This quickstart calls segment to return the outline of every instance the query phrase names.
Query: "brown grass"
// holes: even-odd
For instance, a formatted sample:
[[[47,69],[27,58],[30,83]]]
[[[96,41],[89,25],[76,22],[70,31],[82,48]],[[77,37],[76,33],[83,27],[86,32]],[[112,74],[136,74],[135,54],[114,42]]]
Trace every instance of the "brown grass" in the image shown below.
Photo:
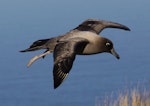
[[[119,96],[117,100],[115,102],[114,100],[113,106],[150,106],[150,91],[146,90],[148,91],[144,90],[145,91],[139,91],[138,89],[134,89],[129,92],[131,93],[128,92],[123,94],[119,94]]]
[[[95,106],[150,106],[150,90],[145,90],[139,91],[137,88],[135,89],[130,90],[130,93],[129,91],[119,93],[119,95],[116,100],[109,100],[107,96],[107,100],[106,98],[103,105],[98,104],[98,105]]]

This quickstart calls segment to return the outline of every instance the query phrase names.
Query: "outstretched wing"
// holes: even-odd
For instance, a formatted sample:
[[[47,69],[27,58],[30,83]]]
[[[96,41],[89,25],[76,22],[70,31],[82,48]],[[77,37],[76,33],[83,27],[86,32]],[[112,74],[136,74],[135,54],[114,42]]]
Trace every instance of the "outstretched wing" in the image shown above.
[[[54,50],[54,65],[53,69],[54,85],[55,90],[64,80],[67,76],[71,68],[72,68],[73,62],[75,59],[75,57],[78,52],[82,52],[84,49],[84,48],[88,42],[86,39],[78,38],[74,38],[68,41],[62,42],[56,45],[55,49]]]
[[[122,29],[130,31],[130,29],[126,26],[118,23],[107,21],[101,20],[89,19],[87,20],[82,23],[77,27],[75,29],[82,31],[90,31],[94,32],[98,34],[105,28],[115,28]]]

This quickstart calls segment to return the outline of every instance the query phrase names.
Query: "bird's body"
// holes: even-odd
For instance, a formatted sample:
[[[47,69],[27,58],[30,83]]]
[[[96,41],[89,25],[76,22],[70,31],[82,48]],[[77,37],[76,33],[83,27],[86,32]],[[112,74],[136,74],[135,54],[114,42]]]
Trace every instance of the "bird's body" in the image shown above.
[[[29,63],[28,62],[28,67],[36,60],[40,58],[45,56],[50,53],[53,52],[54,62],[53,74],[54,78],[54,88],[57,88],[63,81],[67,76],[72,67],[73,63],[73,62],[75,59],[76,55],[90,55],[99,53],[106,52],[113,54],[115,57],[119,59],[120,58],[118,54],[114,50],[112,41],[99,35],[100,32],[105,28],[117,28],[126,30],[130,30],[129,28],[123,25],[116,23],[102,20],[88,19],[79,25],[79,26],[63,35],[62,35],[48,39],[44,39],[36,41],[28,48],[20,52],[36,51],[34,50],[46,49],[46,51],[42,54],[38,55],[31,59]]]
[[[97,43],[97,41],[100,41],[98,40],[103,38],[102,37],[97,35],[96,33],[93,33],[89,31],[73,31],[75,30],[72,31],[67,33],[67,36],[62,36],[59,40],[59,42],[69,41],[73,41],[73,39],[84,39],[91,42],[88,42],[88,46],[87,44],[83,51],[82,53],[78,53],[76,54],[83,55],[89,55],[98,53],[101,51],[96,51],[96,49],[97,45],[96,47]],[[89,48],[96,48],[93,50],[95,50],[95,51],[94,51],[90,49]],[[56,42],[57,45],[57,40]],[[57,39],[57,37],[55,38]]]

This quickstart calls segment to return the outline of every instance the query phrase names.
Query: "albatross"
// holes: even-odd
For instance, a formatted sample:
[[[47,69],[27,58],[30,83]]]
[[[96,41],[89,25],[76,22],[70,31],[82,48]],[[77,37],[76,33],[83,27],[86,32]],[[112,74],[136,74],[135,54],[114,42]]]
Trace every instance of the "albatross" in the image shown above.
[[[43,58],[47,55],[51,53],[53,53],[54,62],[53,71],[54,89],[55,89],[60,86],[60,85],[66,78],[72,67],[74,61],[76,57],[76,55],[89,55],[101,53],[109,53],[113,55],[118,59],[120,58],[119,54],[115,51],[112,41],[106,38],[99,35],[99,34],[103,29],[108,28],[116,28],[125,30],[130,31],[130,29],[126,26],[119,23],[117,23],[109,21],[93,19],[87,19],[78,26],[65,34],[51,38],[47,39],[43,39],[35,41],[29,48],[21,51],[19,52],[27,52],[39,50],[43,49],[47,49],[46,50],[44,53],[37,55],[30,60],[27,65],[27,67],[30,67],[32,63],[38,59],[43,57]]]

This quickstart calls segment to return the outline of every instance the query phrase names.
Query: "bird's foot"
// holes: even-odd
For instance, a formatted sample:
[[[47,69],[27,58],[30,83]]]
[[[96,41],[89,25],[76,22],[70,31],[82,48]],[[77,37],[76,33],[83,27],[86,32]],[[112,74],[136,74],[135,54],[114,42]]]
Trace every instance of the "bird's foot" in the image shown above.
[[[51,51],[47,51],[42,54],[37,55],[35,56],[28,62],[27,67],[30,67],[33,63],[35,61],[38,59],[43,57],[46,56],[46,55],[51,53]]]

